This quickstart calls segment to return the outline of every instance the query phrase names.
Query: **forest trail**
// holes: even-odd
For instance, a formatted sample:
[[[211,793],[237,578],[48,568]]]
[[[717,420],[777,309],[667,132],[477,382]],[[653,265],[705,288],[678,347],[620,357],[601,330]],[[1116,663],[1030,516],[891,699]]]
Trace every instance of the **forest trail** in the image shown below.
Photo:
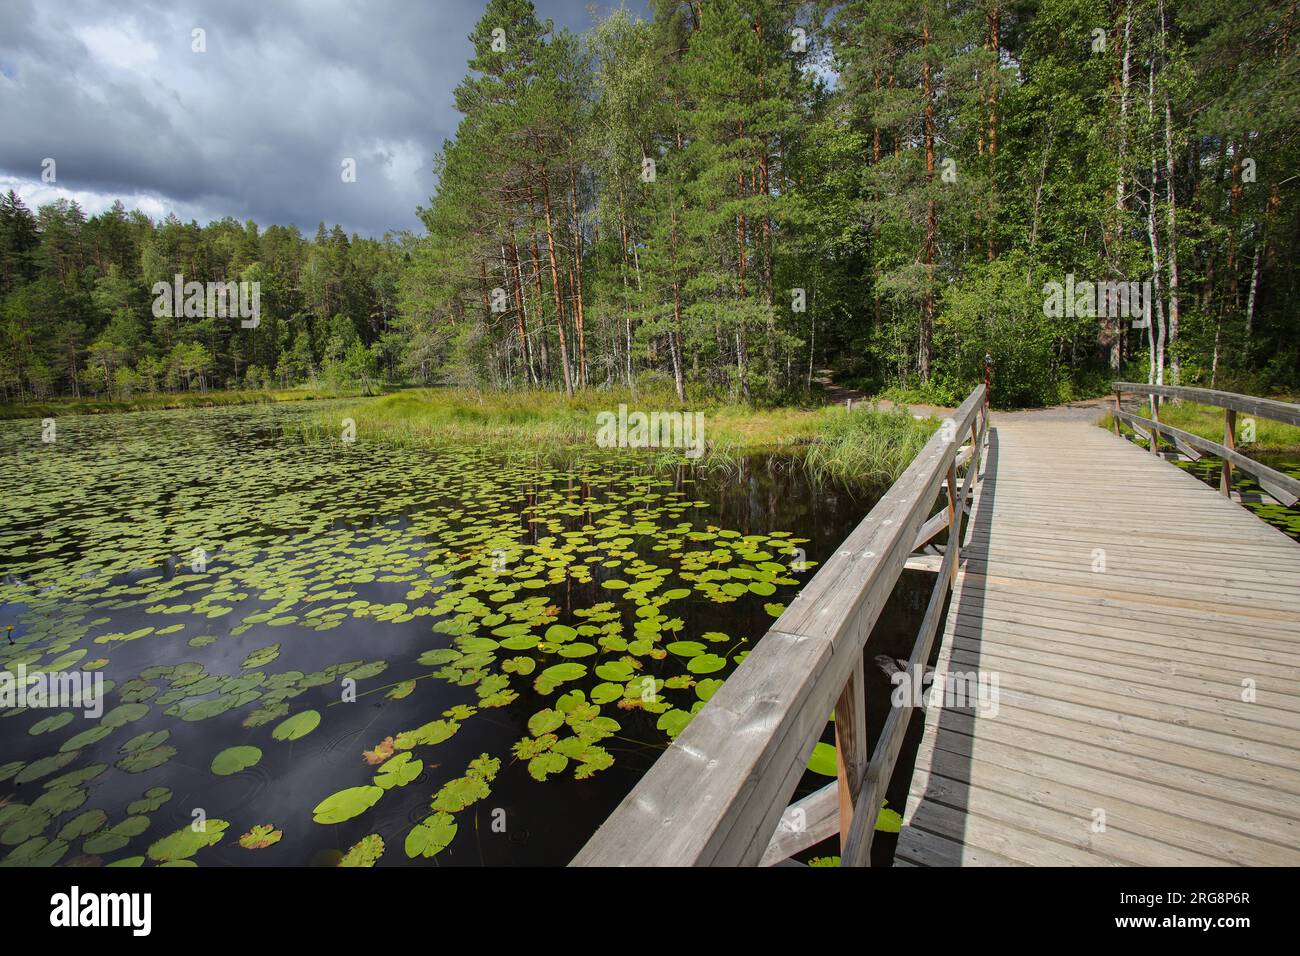
[[[897,402],[887,399],[874,398],[869,392],[840,385],[835,382],[833,371],[829,369],[818,369],[812,377],[813,384],[823,389],[829,404],[842,405],[849,401],[854,403],[867,402],[885,410],[903,408],[918,417],[944,417],[952,414],[955,409],[935,405]],[[992,412],[992,421],[1009,420],[1077,421],[1093,424],[1106,413],[1112,400],[1108,395],[1041,408]]]

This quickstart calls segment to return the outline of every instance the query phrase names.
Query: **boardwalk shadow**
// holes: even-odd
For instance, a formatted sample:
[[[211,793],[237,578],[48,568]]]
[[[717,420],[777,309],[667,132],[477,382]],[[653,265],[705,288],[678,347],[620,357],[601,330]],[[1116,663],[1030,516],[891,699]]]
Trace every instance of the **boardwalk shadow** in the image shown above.
[[[962,560],[971,570],[964,574],[949,600],[947,615],[929,662],[933,666],[942,654],[949,662],[939,671],[945,676],[943,698],[927,703],[927,713],[913,716],[914,727],[937,718],[931,711],[938,710],[933,753],[918,759],[914,774],[924,775],[926,790],[911,815],[909,826],[943,838],[942,845],[951,849],[954,858],[930,857],[924,861],[931,865],[957,862],[958,843],[964,845],[970,775],[977,708],[984,704],[971,696],[983,686],[980,645],[984,625],[985,585],[984,568],[988,560],[994,508],[998,489],[999,439],[996,427],[990,427],[983,479],[963,537]],[[904,851],[910,841],[900,840],[900,851]],[[960,637],[961,649],[952,647]],[[955,636],[948,633],[955,623]]]

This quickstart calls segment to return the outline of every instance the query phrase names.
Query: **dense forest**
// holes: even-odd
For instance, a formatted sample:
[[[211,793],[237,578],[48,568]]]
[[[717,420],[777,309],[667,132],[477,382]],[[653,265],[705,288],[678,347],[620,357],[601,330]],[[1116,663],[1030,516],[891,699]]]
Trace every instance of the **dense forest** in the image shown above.
[[[822,367],[844,382],[946,403],[958,400],[992,354],[1002,405],[1048,404],[1095,390],[1115,374],[1264,393],[1294,390],[1300,381],[1295,256],[1300,242],[1300,59],[1292,48],[1297,0],[854,0],[840,4],[763,0],[657,0],[647,19],[617,10],[581,36],[553,28],[527,0],[491,0],[471,37],[476,52],[454,98],[463,119],[434,162],[438,192],[419,213],[427,232],[368,239],[321,226],[309,241],[293,226],[154,221],[119,205],[91,218],[66,200],[30,211],[12,191],[0,201],[0,395],[4,400],[364,379],[580,390],[610,385],[718,392],[757,403],[804,395]],[[262,318],[254,329],[227,318],[154,317],[152,286],[179,273],[187,279],[260,281]],[[1064,283],[1150,282],[1149,323],[1046,308],[1046,287]]]

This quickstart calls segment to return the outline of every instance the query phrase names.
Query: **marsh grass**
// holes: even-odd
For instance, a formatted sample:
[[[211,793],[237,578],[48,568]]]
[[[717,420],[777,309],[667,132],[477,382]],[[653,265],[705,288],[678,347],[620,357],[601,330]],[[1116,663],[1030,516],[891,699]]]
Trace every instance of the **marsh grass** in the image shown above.
[[[582,393],[571,398],[552,391],[498,392],[457,389],[411,389],[374,399],[336,407],[285,426],[308,441],[337,440],[346,417],[355,420],[358,440],[374,440],[406,447],[488,446],[505,458],[572,467],[611,455],[635,454],[649,469],[688,462],[680,449],[598,449],[596,414],[626,404],[631,411],[677,411],[704,414],[705,452],[691,466],[710,470],[736,468],[745,456],[763,452],[787,454],[802,462],[812,476],[885,486],[901,474],[937,426],[935,419],[917,420],[903,410],[884,411],[861,406],[850,413],[840,406],[756,408],[707,399],[680,404],[673,394],[611,390]]]

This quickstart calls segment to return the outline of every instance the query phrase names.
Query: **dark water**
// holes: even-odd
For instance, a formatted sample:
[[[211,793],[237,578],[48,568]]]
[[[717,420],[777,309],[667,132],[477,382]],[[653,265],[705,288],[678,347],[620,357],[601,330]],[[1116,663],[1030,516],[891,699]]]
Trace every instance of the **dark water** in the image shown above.
[[[0,479],[0,627],[13,623],[12,644],[0,644],[0,665],[100,673],[111,683],[104,721],[80,716],[50,731],[31,732],[57,709],[4,710],[0,725],[0,863],[152,864],[155,841],[188,827],[197,813],[229,824],[219,842],[184,856],[201,865],[330,865],[365,836],[378,833],[386,845],[379,865],[563,864],[569,860],[671,740],[657,713],[615,701],[599,707],[618,729],[596,742],[613,764],[578,780],[578,760],[540,781],[511,749],[531,737],[528,720],[576,688],[589,696],[602,681],[594,669],[612,660],[636,661],[636,676],[666,679],[661,699],[679,713],[702,705],[691,681],[723,679],[874,501],[866,490],[812,481],[790,460],[757,455],[726,471],[646,471],[633,454],[567,470],[506,461],[474,449],[433,452],[397,449],[366,441],[305,445],[283,435],[284,423],[308,410],[289,407],[136,414],[60,420],[55,442],[40,442],[39,422],[6,423],[0,431],[6,467]],[[542,669],[565,661],[555,645],[493,652],[457,682],[420,655],[491,634],[500,617],[541,638],[552,625],[606,629],[578,641],[639,637],[649,617],[651,642],[636,654],[612,644],[577,659],[587,673],[556,688],[535,686]],[[422,771],[345,823],[316,823],[312,808],[334,792],[371,785],[379,769],[362,754],[463,706],[451,738],[410,749]],[[890,687],[873,654],[908,655],[932,577],[908,572],[867,650],[869,723],[873,738],[883,723]],[[482,754],[501,761],[487,794],[454,813],[455,837],[436,856],[409,858],[403,841],[431,812],[430,799]],[[698,641],[724,661],[716,671],[692,674],[686,657],[657,650],[675,641]],[[257,764],[226,777],[212,772],[213,756],[235,745],[261,749]],[[87,845],[73,822],[95,808],[107,818],[89,836],[104,835],[130,816],[129,836]],[[736,596],[699,584],[698,573],[720,567],[759,587]],[[297,740],[272,736],[284,718],[310,710],[320,714],[320,725]],[[270,847],[245,850],[238,837],[262,824],[283,833]],[[158,809],[126,808],[153,787],[172,791]],[[501,664],[532,657],[536,671],[506,674]],[[118,719],[124,721],[98,740],[77,736]],[[603,585],[657,579],[643,592]],[[798,794],[829,782],[809,771]],[[142,771],[131,765],[132,747],[148,751]],[[437,629],[458,618],[465,624],[456,635]],[[62,748],[68,762],[43,769]]]

